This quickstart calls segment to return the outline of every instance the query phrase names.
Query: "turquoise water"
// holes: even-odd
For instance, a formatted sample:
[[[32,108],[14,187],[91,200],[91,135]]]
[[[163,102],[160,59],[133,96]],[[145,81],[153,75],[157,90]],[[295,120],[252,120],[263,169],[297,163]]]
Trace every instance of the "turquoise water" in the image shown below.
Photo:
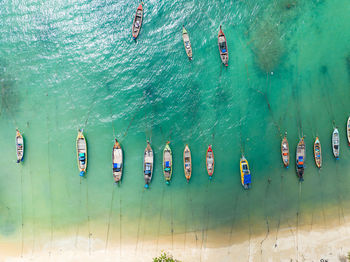
[[[346,121],[349,115],[350,55],[350,4],[348,0],[318,1],[191,1],[145,1],[144,23],[137,43],[131,40],[131,23],[138,3],[125,1],[86,2],[82,1],[20,1],[0,1],[0,76],[1,98],[0,143],[0,237],[3,242],[21,243],[18,247],[19,252],[35,252],[44,244],[66,236],[74,236],[78,246],[79,236],[118,242],[138,245],[140,240],[156,240],[161,236],[171,236],[171,242],[177,241],[176,234],[195,231],[197,239],[185,238],[185,244],[226,246],[254,235],[277,229],[282,226],[317,224],[326,227],[335,222],[341,224],[349,212],[350,153],[346,140]],[[89,156],[87,178],[80,179],[75,156],[75,141],[78,128],[83,128],[87,139]],[[125,154],[125,165],[122,186],[113,185],[111,155],[115,136],[120,140]],[[147,139],[151,140],[156,163],[150,190],[143,190],[142,159]],[[305,181],[299,185],[294,168],[295,146],[302,135],[306,136],[307,150]],[[162,152],[166,141],[170,141],[174,158],[174,171],[171,186],[165,186],[161,168]],[[239,159],[242,151],[247,156],[253,176],[253,188],[244,192],[239,180]],[[230,59],[228,69],[221,66],[217,45],[217,34],[221,23],[227,38]],[[290,169],[284,170],[280,157],[280,140],[287,130],[292,156]],[[193,170],[191,181],[187,185],[183,172],[182,153],[186,143],[192,150]],[[22,131],[25,139],[25,158],[21,166],[15,163],[15,127]],[[209,144],[213,145],[216,163],[213,182],[209,182],[205,167],[205,152]],[[320,136],[324,161],[319,172],[313,163],[312,144],[316,135]],[[331,152],[331,135],[334,126],[339,127],[341,138],[340,161],[335,161]],[[181,33],[183,23],[189,33],[193,49],[193,61],[189,62],[184,51]]]

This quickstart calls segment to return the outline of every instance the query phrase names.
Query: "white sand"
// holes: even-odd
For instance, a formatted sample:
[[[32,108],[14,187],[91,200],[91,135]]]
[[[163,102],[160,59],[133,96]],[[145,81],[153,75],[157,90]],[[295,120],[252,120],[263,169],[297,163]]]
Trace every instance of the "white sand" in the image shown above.
[[[21,258],[19,244],[5,244],[0,242],[0,261],[63,261],[67,262],[74,261],[152,261],[152,258],[160,254],[162,250],[173,255],[176,258],[182,261],[269,261],[319,261],[322,259],[329,261],[347,261],[339,259],[350,252],[350,223],[346,223],[342,225],[324,229],[316,227],[309,231],[301,229],[297,232],[296,228],[288,228],[280,229],[278,233],[278,239],[276,242],[276,231],[230,246],[215,248],[209,248],[195,240],[195,233],[190,233],[178,235],[174,235],[173,242],[170,235],[161,239],[149,241],[139,241],[129,244],[123,243],[121,248],[117,241],[109,242],[107,250],[105,240],[95,239],[91,239],[89,251],[89,239],[80,237],[79,238],[73,237],[54,241],[49,245],[44,243],[41,247],[37,247],[38,251],[26,250]],[[220,247],[220,238],[216,242]]]

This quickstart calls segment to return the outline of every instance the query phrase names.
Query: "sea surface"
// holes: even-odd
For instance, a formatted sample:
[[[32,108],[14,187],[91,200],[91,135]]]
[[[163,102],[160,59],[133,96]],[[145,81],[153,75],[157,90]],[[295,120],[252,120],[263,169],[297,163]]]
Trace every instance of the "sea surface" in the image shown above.
[[[318,0],[172,1],[144,0],[144,20],[139,38],[133,42],[131,34],[132,21],[139,1],[84,1],[80,0],[18,1],[1,0],[0,7],[0,242],[17,244],[18,253],[35,252],[59,239],[74,236],[79,248],[81,238],[89,238],[86,252],[93,252],[95,240],[111,243],[139,245],[140,241],[149,240],[158,246],[158,239],[166,236],[173,245],[179,235],[194,232],[196,237],[181,238],[185,246],[208,247],[222,247],[246,240],[257,234],[277,234],[280,228],[318,225],[326,228],[343,223],[350,212],[350,149],[347,144],[346,121],[350,114],[350,0]],[[85,178],[80,178],[76,158],[75,140],[78,128],[83,128],[88,144],[88,170]],[[115,186],[112,175],[112,149],[115,137],[120,141],[126,156],[122,184]],[[142,160],[147,139],[151,141],[155,156],[155,168],[150,190],[144,189]],[[306,157],[305,182],[299,183],[295,171],[295,147],[303,135],[306,142]],[[166,185],[162,172],[162,150],[168,140],[172,149],[174,164],[171,186]],[[248,159],[252,174],[252,188],[246,192],[240,184],[239,161],[242,153]],[[228,39],[229,65],[226,69],[221,63],[217,45],[217,36],[220,24]],[[190,183],[186,183],[183,170],[183,150],[187,143],[192,151],[193,171]],[[280,142],[286,131],[291,151],[291,163],[288,170],[283,167],[280,154]],[[25,140],[25,155],[23,163],[16,164],[15,129],[20,128]],[[205,153],[209,144],[214,145],[215,169],[213,180],[209,181],[205,166]],[[324,166],[318,171],[313,161],[313,143],[317,135],[321,140]],[[340,130],[340,160],[335,161],[331,149],[331,137],[334,126]],[[187,28],[193,48],[193,61],[188,61],[182,42],[182,24]]]

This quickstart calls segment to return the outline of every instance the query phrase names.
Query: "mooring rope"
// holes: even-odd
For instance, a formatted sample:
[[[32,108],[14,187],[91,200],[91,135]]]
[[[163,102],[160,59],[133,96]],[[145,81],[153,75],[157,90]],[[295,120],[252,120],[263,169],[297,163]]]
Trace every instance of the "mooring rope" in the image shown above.
[[[112,213],[113,207],[113,201],[115,192],[114,188],[115,186],[116,185],[112,184],[112,195],[110,207],[108,218],[107,231],[106,235],[105,252],[107,251],[108,245],[109,235],[111,220]]]

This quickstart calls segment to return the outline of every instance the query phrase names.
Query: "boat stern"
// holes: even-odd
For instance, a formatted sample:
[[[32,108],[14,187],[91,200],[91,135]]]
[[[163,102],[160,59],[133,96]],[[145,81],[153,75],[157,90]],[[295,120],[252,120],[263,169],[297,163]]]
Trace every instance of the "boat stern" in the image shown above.
[[[251,188],[251,184],[244,184],[243,186],[245,190],[247,190]]]

